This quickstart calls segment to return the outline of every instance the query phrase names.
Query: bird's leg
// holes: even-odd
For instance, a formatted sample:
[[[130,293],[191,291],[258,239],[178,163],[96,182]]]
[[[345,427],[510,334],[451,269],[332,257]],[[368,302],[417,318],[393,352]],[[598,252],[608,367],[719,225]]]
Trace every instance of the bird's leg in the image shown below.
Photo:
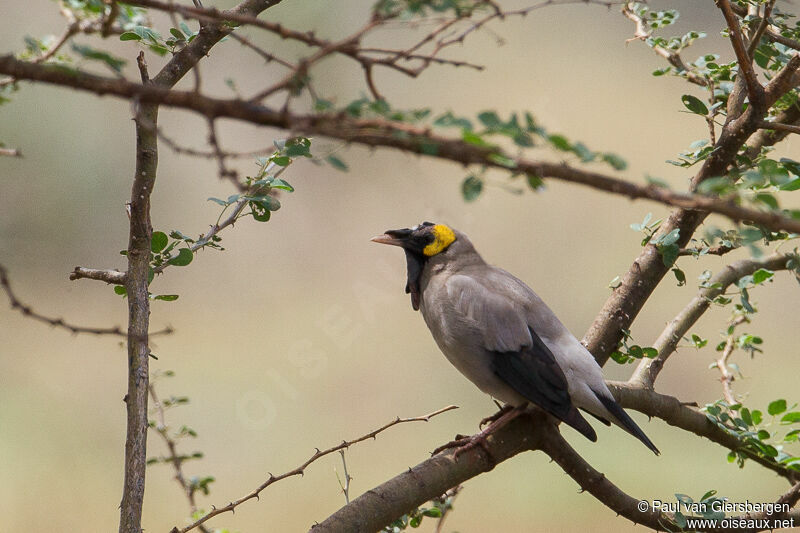
[[[452,448],[456,448],[453,456],[456,461],[459,455],[479,446],[483,449],[491,462],[495,463],[488,448],[487,439],[489,435],[503,427],[516,417],[525,412],[527,405],[513,407],[501,412],[496,415],[490,425],[476,435],[467,437],[457,436],[458,438],[435,449],[431,455],[435,455],[444,450]]]
[[[479,429],[485,425],[495,421],[499,419],[503,415],[513,409],[513,405],[507,404],[501,407],[498,402],[499,411],[491,416],[484,418],[479,422]]]

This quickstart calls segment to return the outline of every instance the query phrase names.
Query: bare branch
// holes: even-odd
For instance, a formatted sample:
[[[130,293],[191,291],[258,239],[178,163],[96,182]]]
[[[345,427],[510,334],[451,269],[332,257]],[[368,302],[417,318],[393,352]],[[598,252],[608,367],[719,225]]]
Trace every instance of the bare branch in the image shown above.
[[[0,147],[0,156],[18,157],[22,157],[20,150],[16,149],[5,148],[1,146]]]
[[[771,122],[766,121],[758,123],[758,127],[765,130],[781,131],[785,132],[790,133],[800,134],[800,126],[797,125],[785,124],[778,122]]]
[[[715,0],[716,4],[721,10],[726,21],[729,30],[730,38],[739,66],[740,75],[744,77],[751,105],[760,110],[765,109],[764,94],[764,89],[759,83],[752,64],[752,60],[745,46],[737,17],[731,8],[729,0]]]
[[[342,443],[324,450],[317,449],[311,457],[299,466],[294,469],[277,476],[272,475],[256,489],[244,496],[221,507],[216,507],[206,515],[189,525],[183,528],[174,527],[170,533],[185,533],[204,523],[215,516],[228,512],[232,512],[235,508],[247,501],[258,497],[263,490],[274,483],[293,476],[302,475],[308,466],[322,457],[348,448],[352,445],[370,439],[374,439],[377,435],[394,426],[401,424],[413,422],[426,422],[438,415],[459,408],[453,404],[423,416],[408,418],[398,418],[364,435],[349,441],[343,441]],[[445,492],[444,488],[437,496]]]
[[[126,336],[119,326],[107,328],[98,328],[79,326],[68,322],[61,318],[49,317],[38,313],[29,306],[21,302],[12,290],[6,269],[0,264],[0,285],[6,293],[10,302],[11,308],[19,311],[24,315],[38,321],[46,323],[52,326],[68,330],[74,334],[85,333],[97,335],[107,335]]]
[[[110,284],[123,285],[126,283],[126,273],[115,270],[103,270],[87,268],[76,266],[69,276],[69,280],[88,279],[103,281]]]
[[[777,271],[785,269],[789,258],[785,254],[776,253],[759,260],[751,259],[744,259],[728,265],[709,281],[709,287],[701,289],[698,293],[680,313],[672,320],[668,324],[653,345],[658,351],[658,355],[652,359],[643,359],[640,363],[630,380],[632,384],[646,388],[651,389],[665,362],[675,350],[678,343],[708,308],[716,297],[724,293],[728,286],[736,282],[744,276],[749,275],[761,268]]]
[[[734,331],[735,327],[745,322],[750,322],[745,315],[738,315],[729,325],[729,333],[726,339],[725,345],[719,357],[715,363],[721,374],[720,380],[723,387],[723,396],[726,402],[732,405],[736,403],[732,388],[732,382],[736,379],[728,367],[728,361],[734,350],[735,346],[735,340]]]

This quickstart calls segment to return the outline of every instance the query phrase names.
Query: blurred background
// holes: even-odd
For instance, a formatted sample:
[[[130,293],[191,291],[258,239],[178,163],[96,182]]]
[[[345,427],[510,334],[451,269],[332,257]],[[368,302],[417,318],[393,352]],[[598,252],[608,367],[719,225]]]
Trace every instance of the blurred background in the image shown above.
[[[153,370],[174,370],[175,377],[158,381],[160,396],[189,396],[190,404],[167,412],[168,424],[192,426],[200,436],[179,443],[183,452],[203,451],[206,458],[185,464],[187,475],[214,475],[211,496],[198,498],[201,508],[222,505],[249,492],[268,477],[295,468],[314,451],[362,435],[396,417],[420,416],[452,403],[461,407],[424,424],[398,426],[347,451],[352,498],[428,457],[430,451],[459,433],[471,433],[496,407],[444,359],[405,292],[405,262],[401,251],[369,243],[374,234],[432,219],[467,232],[487,261],[502,266],[531,285],[580,339],[610,292],[609,281],[625,272],[640,249],[641,236],[628,227],[649,213],[664,218],[668,209],[549,180],[545,192],[517,194],[492,186],[474,203],[464,203],[459,186],[468,171],[458,166],[385,150],[369,151],[315,138],[313,152],[334,153],[351,167],[348,173],[300,161],[283,175],[296,188],[267,225],[245,219],[222,233],[225,252],[202,251],[188,268],[170,268],[152,284],[154,293],[180,294],[179,301],[152,303],[151,327],[174,326],[175,335],[153,338]],[[682,190],[692,173],[664,163],[708,133],[703,119],[682,113],[681,94],[705,95],[677,78],[650,75],[665,64],[640,41],[629,42],[635,28],[615,9],[582,5],[548,7],[527,17],[493,24],[447,55],[486,65],[486,71],[432,67],[416,81],[378,70],[376,82],[396,108],[426,107],[472,117],[482,110],[531,111],[543,126],[595,149],[619,153],[630,163],[621,176],[641,183],[650,174]],[[134,131],[128,102],[23,82],[12,103],[0,108],[0,140],[23,151],[24,159],[0,158],[0,261],[8,268],[15,293],[38,312],[90,326],[126,325],[126,303],[103,283],[67,280],[73,266],[125,269],[128,222],[125,212],[134,164]],[[111,531],[117,528],[125,431],[126,350],[114,337],[75,336],[30,320],[3,305],[0,316],[0,531]],[[640,415],[632,415],[663,452],[658,458],[624,432],[595,424],[600,440],[594,445],[567,427],[564,436],[592,464],[632,496],[673,501],[675,492],[698,498],[712,488],[735,501],[772,501],[787,488],[784,481],[750,463],[741,471],[726,461],[726,449]],[[636,529],[590,496],[542,454],[528,452],[465,484],[444,531],[624,531]],[[796,281],[781,273],[751,296],[761,310],[745,331],[765,338],[763,355],[733,357],[745,376],[733,385],[749,406],[763,409],[776,397],[798,400],[796,338],[799,310]],[[236,531],[304,531],[345,504],[336,476],[342,477],[341,459],[335,454],[308,467],[305,477],[285,480],[210,524]],[[215,162],[178,156],[162,146],[152,214],[154,229],[198,235],[217,219],[219,207],[205,199],[233,194],[232,187],[218,179]],[[700,405],[722,398],[717,372],[708,369],[730,311],[712,308],[691,331],[711,340],[703,351],[681,346],[662,373],[657,390]],[[689,283],[680,288],[669,274],[632,327],[634,342],[649,347],[664,326],[696,293],[698,274],[747,255],[743,250],[724,257],[681,258]],[[271,83],[281,73],[232,40],[217,46],[201,64],[204,88],[216,96],[233,97],[223,79],[232,78],[243,95]],[[267,18],[332,39],[346,35],[368,19],[371,1],[339,0],[334,11],[327,3],[284,0]],[[64,24],[53,1],[0,2],[0,51],[21,51],[25,35],[60,34]],[[164,531],[187,522],[188,507],[168,465],[148,469],[144,523],[146,531]],[[704,29],[710,35],[684,54],[687,60],[718,50],[730,61],[729,45],[718,35],[724,24],[713,2],[651,2],[653,8],[677,8],[683,17],[666,35]],[[366,93],[357,65],[340,59],[326,61],[315,71],[316,87],[341,105]],[[159,119],[165,133],[187,145],[205,147],[205,122],[187,113],[164,108]],[[267,146],[286,133],[221,121],[222,146],[238,151]],[[304,49],[247,29],[253,41],[297,59]],[[135,79],[136,44],[111,41],[106,46],[129,61],[125,74]],[[372,38],[377,45],[408,39],[409,28],[396,26]],[[626,379],[634,368],[610,362],[604,370],[609,379]],[[165,453],[158,436],[150,433],[150,457]],[[252,161],[237,164],[242,174],[257,171]],[[152,75],[164,59],[148,55]],[[532,157],[559,158],[557,154],[533,150]],[[167,33],[167,19],[155,17],[156,27]],[[435,520],[426,519],[421,530],[432,532]],[[796,136],[783,151],[798,152]],[[711,216],[706,227],[727,222]],[[76,42],[101,45],[83,35]]]

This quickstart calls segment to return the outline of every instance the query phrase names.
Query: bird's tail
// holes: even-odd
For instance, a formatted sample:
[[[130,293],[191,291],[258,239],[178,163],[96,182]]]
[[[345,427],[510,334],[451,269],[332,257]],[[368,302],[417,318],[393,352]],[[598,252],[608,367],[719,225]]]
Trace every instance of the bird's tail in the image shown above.
[[[619,422],[621,427],[638,439],[646,446],[657,455],[660,455],[660,452],[652,442],[617,402],[612,398],[595,392],[595,394],[603,405]]]

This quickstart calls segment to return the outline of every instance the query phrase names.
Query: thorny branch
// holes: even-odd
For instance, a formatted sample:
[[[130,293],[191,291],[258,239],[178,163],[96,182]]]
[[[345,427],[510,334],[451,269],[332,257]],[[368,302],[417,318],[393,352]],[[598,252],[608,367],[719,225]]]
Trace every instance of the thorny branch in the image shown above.
[[[152,382],[148,386],[150,396],[156,409],[158,419],[154,429],[161,437],[168,449],[168,455],[166,459],[173,467],[175,474],[175,478],[183,490],[189,504],[190,510],[193,516],[197,511],[195,495],[196,489],[186,478],[183,472],[183,458],[177,451],[177,442],[169,433],[169,426],[166,424],[165,411]],[[202,533],[209,533],[208,529],[201,525],[199,528]]]
[[[272,484],[292,476],[302,475],[308,466],[319,459],[332,453],[344,450],[357,443],[370,439],[374,439],[377,435],[394,426],[412,422],[426,422],[438,415],[459,408],[453,404],[425,415],[411,418],[397,418],[370,432],[352,440],[344,441],[340,444],[323,450],[316,449],[315,453],[298,467],[277,476],[270,474],[268,479],[251,492],[244,496],[222,507],[215,507],[203,517],[183,528],[174,527],[170,533],[185,533],[204,523],[215,516],[223,513],[230,512],[243,503],[251,499],[258,498],[261,492]]]
[[[95,328],[76,325],[66,321],[62,318],[49,317],[36,312],[29,306],[20,301],[12,290],[6,268],[0,264],[0,285],[6,293],[10,302],[11,308],[19,311],[25,316],[50,325],[54,327],[65,329],[74,334],[86,333],[97,335],[105,335],[126,336],[127,334],[118,326],[103,328]],[[151,335],[170,334],[174,331],[170,326],[156,332],[151,333]]]

